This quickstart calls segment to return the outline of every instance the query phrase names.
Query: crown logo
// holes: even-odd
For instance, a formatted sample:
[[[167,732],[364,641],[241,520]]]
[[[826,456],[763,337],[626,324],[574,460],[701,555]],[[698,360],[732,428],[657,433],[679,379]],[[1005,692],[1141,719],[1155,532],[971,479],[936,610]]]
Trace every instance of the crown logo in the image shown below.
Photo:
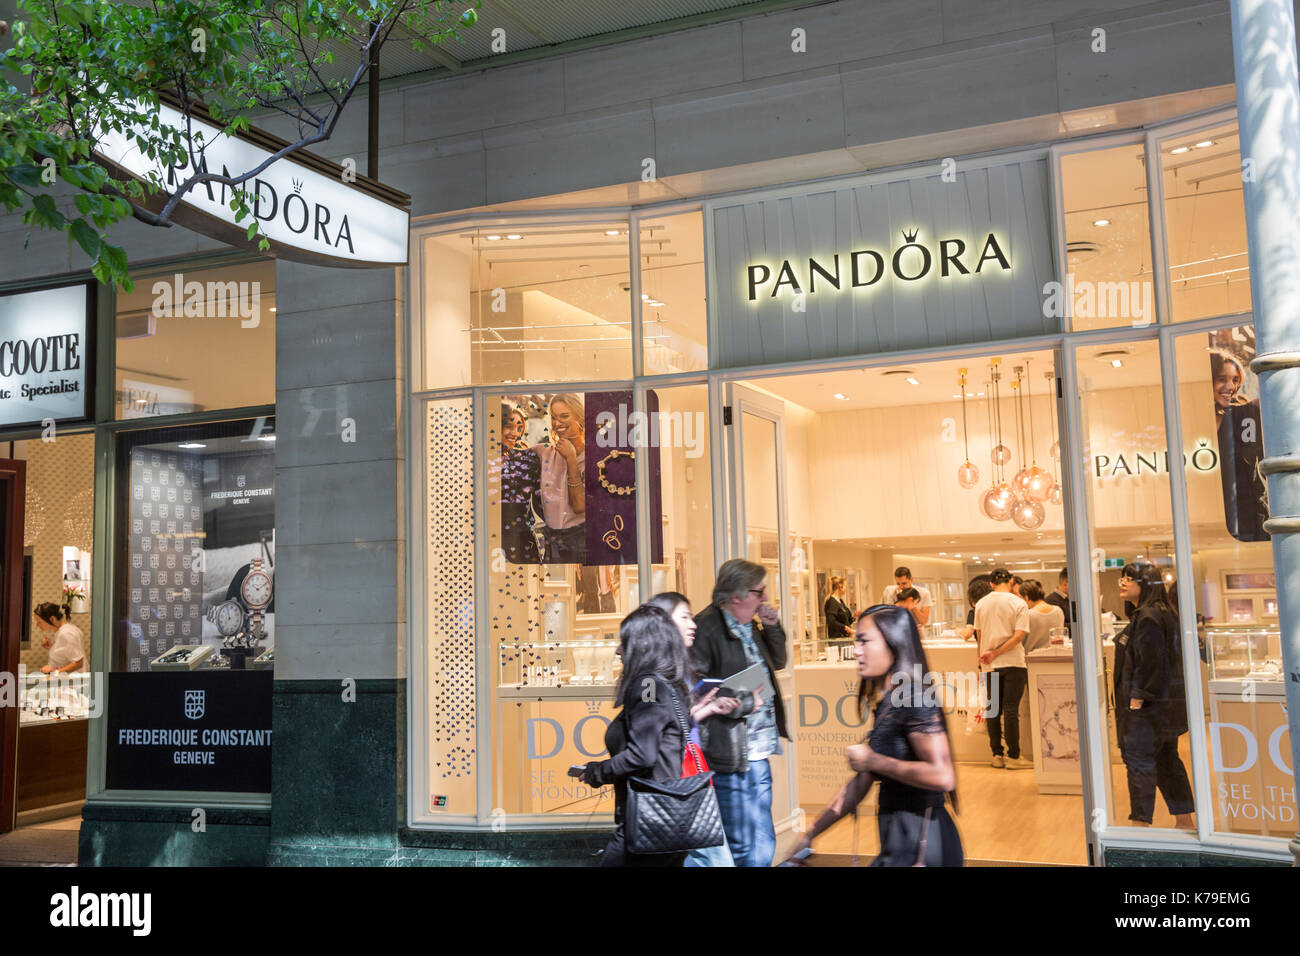
[[[293,177],[292,182],[293,193],[300,194],[302,190],[303,184],[302,180]]]
[[[598,713],[603,702],[601,699],[587,699],[584,701],[588,713],[594,715]]]
[[[910,232],[905,229],[902,233],[906,244],[910,244],[915,242],[917,237],[919,234],[919,229],[914,229]]]

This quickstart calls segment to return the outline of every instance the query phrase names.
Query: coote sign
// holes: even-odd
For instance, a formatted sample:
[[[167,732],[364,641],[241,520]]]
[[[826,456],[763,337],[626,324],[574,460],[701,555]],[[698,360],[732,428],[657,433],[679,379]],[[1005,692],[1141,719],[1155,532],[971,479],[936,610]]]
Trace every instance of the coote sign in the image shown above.
[[[90,417],[92,361],[90,357],[93,297],[88,283],[0,296],[0,427],[80,420]]]

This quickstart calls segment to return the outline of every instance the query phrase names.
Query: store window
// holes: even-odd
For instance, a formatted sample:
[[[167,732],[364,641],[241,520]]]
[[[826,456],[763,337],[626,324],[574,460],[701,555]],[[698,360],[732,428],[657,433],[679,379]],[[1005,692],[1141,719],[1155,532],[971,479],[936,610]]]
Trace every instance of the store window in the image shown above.
[[[1104,765],[1108,784],[1110,825],[1194,828],[1191,754],[1187,730],[1186,681],[1180,633],[1173,613],[1179,569],[1175,562],[1169,469],[1185,468],[1189,480],[1206,456],[1198,454],[1198,446],[1166,440],[1163,378],[1157,342],[1144,341],[1112,346],[1090,345],[1076,349],[1083,425],[1083,456],[1087,477],[1084,488],[1090,519],[1091,574],[1071,585],[1073,600],[1093,602],[1100,633],[1086,638],[1095,641],[1102,665],[1099,691],[1108,746]],[[1137,609],[1152,600],[1161,609],[1157,629],[1136,631]],[[1130,573],[1148,576],[1138,595],[1125,588]]]
[[[1242,178],[1249,174],[1249,165],[1243,165],[1236,122],[1162,139],[1158,146],[1164,189],[1165,223],[1172,315],[1174,322],[1250,312],[1251,300]]]
[[[16,441],[7,457],[26,462],[25,517],[22,528],[22,607],[17,661],[21,677],[16,768],[3,767],[5,778],[15,784],[16,810],[19,815],[85,799],[88,718],[99,716],[104,702],[102,675],[96,680],[90,665],[92,644],[99,636],[92,627],[91,564],[95,551],[93,539],[94,493],[94,439],[90,434],[59,434],[56,441]]]
[[[422,301],[423,364],[419,366],[425,389],[481,384],[569,381],[630,378],[632,367],[628,224],[624,219],[598,222],[532,222],[492,228],[466,228],[453,233],[422,237],[418,301]]]
[[[1291,838],[1296,830],[1296,805],[1281,657],[1276,579],[1271,544],[1263,525],[1269,514],[1266,482],[1258,470],[1263,451],[1258,379],[1249,367],[1256,349],[1253,325],[1244,324],[1182,335],[1175,341],[1184,448],[1197,448],[1187,479],[1196,633],[1207,673],[1204,715],[1213,801],[1215,831]]]
[[[115,634],[110,682],[107,788],[270,792],[270,699],[275,647],[275,420],[260,419],[128,433],[118,440],[114,604]]]
[[[693,212],[639,221],[639,255],[644,373],[659,374],[683,371],[697,371],[707,368],[707,327],[702,212]]]
[[[115,419],[130,419],[270,404],[275,402],[275,266],[272,260],[195,269],[180,266],[137,276],[134,291],[117,295],[116,322]]]
[[[1062,189],[1064,201],[1069,301],[1073,331],[1152,324],[1156,321],[1144,144],[1139,142],[1108,148],[1064,154],[1061,158]]]

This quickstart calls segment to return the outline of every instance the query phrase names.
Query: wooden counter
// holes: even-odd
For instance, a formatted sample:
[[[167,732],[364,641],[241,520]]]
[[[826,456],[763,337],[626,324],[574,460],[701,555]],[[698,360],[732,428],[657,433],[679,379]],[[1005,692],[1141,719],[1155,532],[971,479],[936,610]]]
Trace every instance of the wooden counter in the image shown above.
[[[22,812],[52,805],[85,800],[86,787],[88,719],[55,720],[38,720],[19,723],[17,770],[17,811]]]

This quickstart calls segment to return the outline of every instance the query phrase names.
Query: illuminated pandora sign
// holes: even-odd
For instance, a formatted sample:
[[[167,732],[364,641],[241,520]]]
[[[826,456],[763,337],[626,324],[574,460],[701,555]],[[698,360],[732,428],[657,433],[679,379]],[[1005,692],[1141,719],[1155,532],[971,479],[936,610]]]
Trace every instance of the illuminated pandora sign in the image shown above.
[[[1012,264],[992,232],[988,233],[978,253],[961,238],[946,238],[933,245],[919,241],[920,229],[903,230],[903,243],[893,250],[861,249],[824,258],[809,257],[805,260],[783,260],[774,272],[767,264],[751,264],[746,267],[747,301],[756,302],[762,294],[773,299],[784,291],[812,295],[825,290],[850,291],[874,286],[887,278],[914,283],[932,276],[945,279],[952,276],[978,274],[987,267],[1009,272]]]
[[[250,197],[251,213],[278,258],[332,266],[376,267],[406,264],[410,197],[374,183],[358,184],[354,174],[311,154],[299,153],[274,161],[264,170],[241,185]],[[199,170],[235,177],[257,168],[287,143],[262,131],[253,130],[248,136],[225,136],[215,125],[191,118],[194,139],[207,145],[201,158],[188,157],[184,166],[163,168],[141,155],[134,136],[147,130],[143,117],[138,129],[104,132],[96,155],[102,161],[140,179],[156,174],[166,189],[173,189]],[[249,245],[246,232],[249,221],[239,224],[230,205],[233,189],[221,183],[203,182],[185,194],[174,218],[193,230],[235,246]],[[184,130],[186,119],[180,111],[163,102],[157,112],[162,125]]]

